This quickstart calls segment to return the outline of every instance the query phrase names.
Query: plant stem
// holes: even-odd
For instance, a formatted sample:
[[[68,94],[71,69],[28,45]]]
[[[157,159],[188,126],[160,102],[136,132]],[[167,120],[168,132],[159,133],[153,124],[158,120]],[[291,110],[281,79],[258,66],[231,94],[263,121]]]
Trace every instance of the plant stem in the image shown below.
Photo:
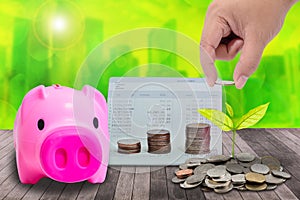
[[[236,130],[231,131],[233,132],[233,136],[232,145],[232,156],[234,159],[235,154],[234,150],[235,146],[236,132]]]

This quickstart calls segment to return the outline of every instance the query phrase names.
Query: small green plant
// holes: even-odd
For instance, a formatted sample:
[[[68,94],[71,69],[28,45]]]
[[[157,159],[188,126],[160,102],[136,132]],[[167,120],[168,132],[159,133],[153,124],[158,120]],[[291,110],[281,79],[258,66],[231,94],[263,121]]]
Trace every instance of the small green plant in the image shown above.
[[[250,111],[239,118],[234,118],[234,113],[232,107],[227,103],[225,103],[228,115],[218,110],[212,109],[199,109],[198,112],[217,126],[222,130],[225,131],[231,131],[233,132],[233,136],[232,141],[233,139],[232,148],[232,155],[234,158],[234,152],[236,133],[237,130],[248,128],[254,125],[263,118],[267,110],[270,103],[269,102],[267,103],[259,106],[251,110]]]

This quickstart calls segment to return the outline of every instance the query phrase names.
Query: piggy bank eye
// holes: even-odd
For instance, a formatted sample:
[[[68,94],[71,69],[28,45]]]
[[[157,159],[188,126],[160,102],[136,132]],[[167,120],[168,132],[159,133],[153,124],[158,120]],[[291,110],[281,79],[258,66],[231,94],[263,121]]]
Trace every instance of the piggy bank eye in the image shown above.
[[[94,127],[97,129],[99,124],[98,123],[98,118],[96,117],[94,117],[93,122]]]
[[[37,125],[39,130],[43,130],[44,128],[44,126],[45,124],[43,119],[39,119]]]

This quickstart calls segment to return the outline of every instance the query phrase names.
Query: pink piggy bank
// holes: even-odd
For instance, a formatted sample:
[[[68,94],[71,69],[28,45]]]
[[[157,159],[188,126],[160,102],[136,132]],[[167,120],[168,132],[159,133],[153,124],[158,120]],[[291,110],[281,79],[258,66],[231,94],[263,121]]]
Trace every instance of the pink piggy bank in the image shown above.
[[[25,96],[17,114],[14,127],[14,143],[16,151],[16,158],[19,177],[22,183],[34,184],[44,177],[48,177],[54,180],[69,183],[78,182],[86,180],[92,183],[101,183],[105,180],[107,169],[109,153],[108,115],[106,101],[102,94],[90,86],[84,86],[81,91],[58,85],[54,85],[49,87],[39,86],[33,89]]]

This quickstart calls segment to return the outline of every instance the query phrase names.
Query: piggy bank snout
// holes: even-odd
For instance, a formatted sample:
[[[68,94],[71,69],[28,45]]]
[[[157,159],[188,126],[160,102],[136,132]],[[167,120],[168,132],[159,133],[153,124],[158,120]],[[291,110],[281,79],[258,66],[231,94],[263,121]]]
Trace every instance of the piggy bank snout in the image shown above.
[[[100,143],[94,134],[87,132],[81,133],[79,134],[75,131],[66,130],[56,132],[48,136],[44,141],[41,147],[40,155],[42,167],[46,174],[53,179],[58,181],[69,182],[76,182],[88,179],[90,177],[94,174],[101,165],[102,155],[101,147]]]

